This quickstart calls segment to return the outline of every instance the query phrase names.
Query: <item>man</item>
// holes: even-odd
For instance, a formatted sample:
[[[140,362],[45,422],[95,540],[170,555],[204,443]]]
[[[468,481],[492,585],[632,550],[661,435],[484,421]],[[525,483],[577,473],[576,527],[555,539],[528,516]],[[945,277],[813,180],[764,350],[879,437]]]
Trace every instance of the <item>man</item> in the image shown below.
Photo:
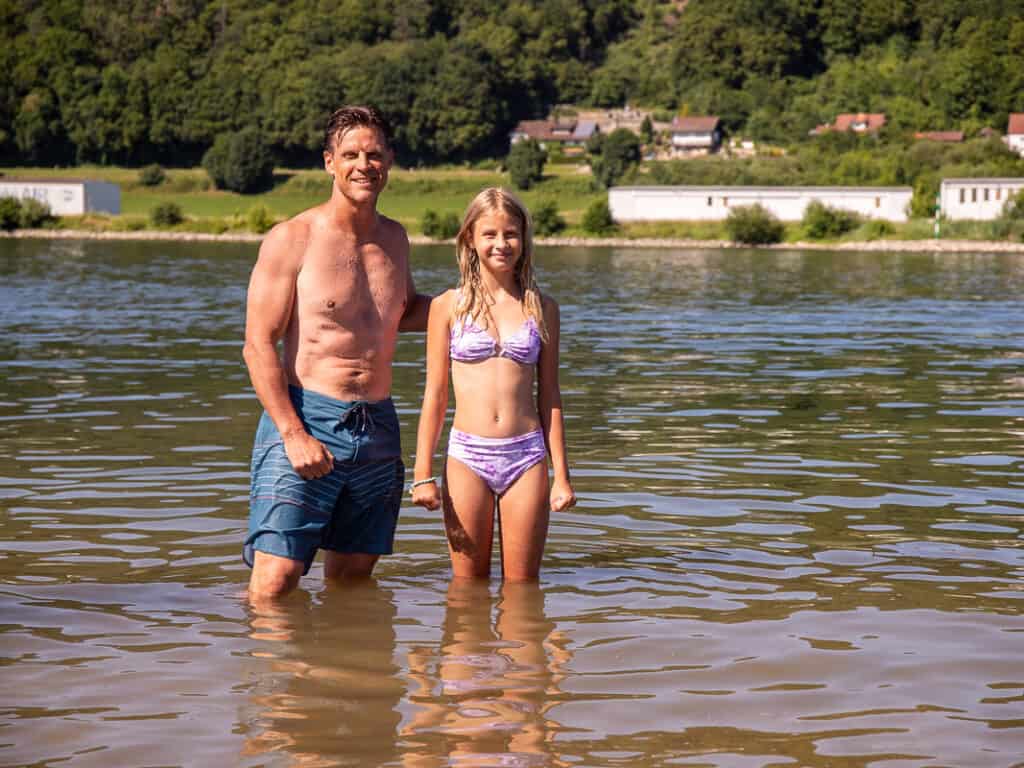
[[[325,578],[369,577],[380,554],[390,554],[404,483],[397,415],[389,397],[392,377],[391,366],[399,330],[424,330],[431,297],[416,294],[409,262],[409,242],[402,225],[379,214],[375,207],[393,161],[386,122],[374,108],[349,106],[337,110],[328,121],[323,152],[325,167],[334,180],[330,199],[274,227],[264,239],[249,283],[244,355],[255,391],[265,410],[258,427],[253,454],[249,531],[243,557],[252,568],[249,591],[253,601],[277,598],[294,589],[320,549],[325,549]]]

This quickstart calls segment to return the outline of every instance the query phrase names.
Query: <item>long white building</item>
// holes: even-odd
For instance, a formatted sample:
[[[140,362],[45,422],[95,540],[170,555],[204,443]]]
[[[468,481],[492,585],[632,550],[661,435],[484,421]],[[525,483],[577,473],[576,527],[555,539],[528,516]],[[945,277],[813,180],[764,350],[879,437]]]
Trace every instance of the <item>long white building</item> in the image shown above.
[[[943,214],[949,219],[978,220],[992,220],[999,216],[1009,198],[1024,188],[1024,178],[954,178],[942,180],[940,187],[940,207]]]
[[[759,186],[646,186],[642,187],[614,187],[609,190],[609,205],[613,219],[621,222],[642,221],[675,221],[724,220],[734,207],[759,204],[784,221],[800,221],[808,205],[815,200],[832,207],[852,211],[866,217],[896,221],[906,221],[913,190],[909,187],[781,187]]]
[[[49,206],[51,213],[59,216],[80,215],[90,212],[99,212],[113,214],[120,214],[120,185],[106,182],[86,180],[54,180],[10,179],[0,178],[0,197],[13,197],[19,199],[35,199]]]

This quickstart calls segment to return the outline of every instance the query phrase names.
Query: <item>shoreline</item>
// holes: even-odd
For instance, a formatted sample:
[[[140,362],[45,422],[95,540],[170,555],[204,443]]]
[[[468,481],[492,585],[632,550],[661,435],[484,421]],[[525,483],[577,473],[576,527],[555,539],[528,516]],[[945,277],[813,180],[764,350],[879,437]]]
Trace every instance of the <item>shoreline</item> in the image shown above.
[[[830,243],[800,241],[767,245],[748,245],[722,240],[709,240],[666,238],[580,237],[537,237],[534,242],[537,246],[567,247],[606,247],[659,249],[674,248],[721,250],[754,249],[789,250],[932,252],[953,253],[1024,253],[1024,242],[957,240],[880,240]],[[149,231],[102,231],[47,229],[21,229],[12,231],[0,231],[0,238],[23,239],[149,241],[259,243],[265,235],[251,233],[226,233],[218,234],[191,232]],[[419,235],[409,236],[410,245],[451,245],[453,240],[436,240]]]

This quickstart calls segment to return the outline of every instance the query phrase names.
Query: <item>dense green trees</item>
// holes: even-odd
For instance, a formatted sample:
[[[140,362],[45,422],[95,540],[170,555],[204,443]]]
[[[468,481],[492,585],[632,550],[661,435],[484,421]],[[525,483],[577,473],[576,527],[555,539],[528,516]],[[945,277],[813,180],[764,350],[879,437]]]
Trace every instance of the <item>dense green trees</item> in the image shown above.
[[[6,75],[0,83],[0,162],[60,164],[73,162],[195,164],[219,135],[259,127],[280,161],[301,165],[318,164],[323,127],[330,112],[342,103],[369,102],[378,105],[395,125],[396,150],[402,163],[447,161],[505,155],[508,133],[517,120],[542,114],[558,99],[587,97],[590,73],[603,60],[607,46],[629,32],[635,14],[633,0],[533,0],[491,5],[473,0],[344,0],[336,4],[313,0],[183,0],[171,3],[154,0],[110,0],[102,4],[76,0],[0,0],[0,64]]]
[[[516,0],[489,4],[474,0],[174,0],[0,0],[0,162],[60,164],[79,162],[180,165],[196,163],[220,135],[256,127],[267,140],[277,161],[295,165],[318,164],[322,129],[329,111],[343,102],[375,102],[393,122],[399,161],[408,164],[504,156],[509,129],[520,119],[543,116],[557,102],[621,107],[623,102],[680,113],[720,115],[728,130],[787,144],[801,141],[812,127],[846,111],[885,111],[894,131],[959,128],[973,135],[984,125],[1004,129],[1008,112],[1024,110],[1024,0],[692,0],[682,3],[653,0]]]

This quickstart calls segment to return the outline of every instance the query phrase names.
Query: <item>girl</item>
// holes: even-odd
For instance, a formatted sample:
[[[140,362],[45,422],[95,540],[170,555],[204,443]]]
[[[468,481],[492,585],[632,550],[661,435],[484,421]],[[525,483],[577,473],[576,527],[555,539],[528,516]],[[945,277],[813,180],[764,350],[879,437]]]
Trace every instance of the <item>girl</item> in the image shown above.
[[[456,240],[460,277],[459,286],[433,299],[428,319],[425,391],[418,431],[412,502],[432,510],[444,505],[445,526],[455,578],[489,577],[495,513],[497,507],[504,579],[537,580],[551,511],[561,511],[576,504],[567,465],[558,374],[559,313],[557,304],[539,291],[533,275],[531,222],[523,204],[506,190],[490,188],[480,192],[469,205]],[[431,466],[447,408],[449,367],[451,371],[456,407],[444,472],[443,495]],[[549,493],[547,457],[551,457],[554,475]]]

